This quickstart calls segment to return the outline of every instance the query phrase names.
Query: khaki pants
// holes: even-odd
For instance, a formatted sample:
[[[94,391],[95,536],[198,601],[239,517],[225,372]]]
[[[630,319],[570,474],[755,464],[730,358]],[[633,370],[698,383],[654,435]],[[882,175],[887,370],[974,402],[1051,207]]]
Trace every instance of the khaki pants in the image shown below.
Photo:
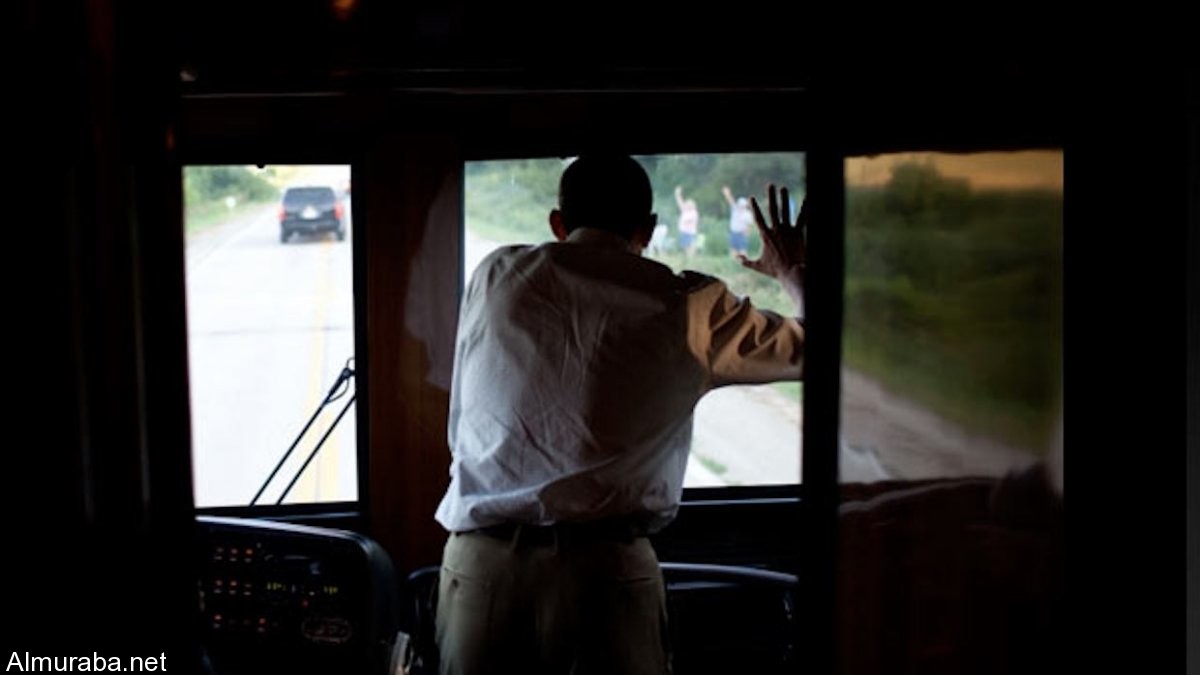
[[[612,675],[669,673],[664,585],[656,556],[646,538],[619,541],[591,538],[556,537],[553,542],[523,542],[520,527],[510,541],[478,533],[451,534],[445,548],[440,581],[436,623],[442,674],[447,675],[473,675],[482,673],[595,674]]]

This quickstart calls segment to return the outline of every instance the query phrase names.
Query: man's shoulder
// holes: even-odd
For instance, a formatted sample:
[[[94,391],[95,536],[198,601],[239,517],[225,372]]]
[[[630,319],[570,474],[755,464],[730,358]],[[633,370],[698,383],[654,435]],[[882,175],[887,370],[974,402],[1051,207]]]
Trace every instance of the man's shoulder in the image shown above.
[[[717,287],[724,288],[725,284],[720,278],[704,273],[692,270],[683,270],[676,275],[679,281],[681,289],[687,292],[696,292]]]
[[[544,265],[550,268],[564,267],[583,272],[574,278],[581,281],[593,278],[621,278],[634,285],[669,293],[686,295],[701,292],[719,292],[727,286],[720,278],[693,270],[676,271],[660,261],[633,253],[606,251],[598,258],[594,250],[583,256],[584,249],[567,243],[557,242],[546,242],[539,244],[506,245],[496,248],[481,260],[474,274],[494,279],[508,269],[527,269]]]
[[[656,290],[656,292],[679,296],[709,291],[713,289],[725,289],[725,283],[719,278],[693,270],[676,271],[669,266],[652,258],[633,255],[627,261],[630,267],[623,267],[621,274],[629,280],[639,279],[642,281],[633,281],[635,285],[645,284],[646,288]]]
[[[480,263],[481,267],[484,263],[494,262],[514,257],[534,250],[537,246],[533,244],[509,244],[498,246],[482,258]]]
[[[480,259],[475,268],[476,274],[494,267],[510,265],[522,256],[534,250],[536,246],[529,244],[509,244],[498,246],[491,250]]]

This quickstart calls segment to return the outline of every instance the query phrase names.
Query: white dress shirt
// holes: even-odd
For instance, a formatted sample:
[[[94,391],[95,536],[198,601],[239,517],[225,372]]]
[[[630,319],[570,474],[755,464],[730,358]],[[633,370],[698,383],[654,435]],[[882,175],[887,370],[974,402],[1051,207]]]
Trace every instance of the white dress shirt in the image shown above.
[[[458,328],[448,430],[452,459],[450,484],[435,517],[448,531],[461,532],[506,522],[546,524],[628,516],[642,517],[652,532],[672,521],[678,509],[691,440],[693,407],[705,392],[720,385],[801,379],[805,330],[797,320],[753,307],[749,299],[737,298],[720,280],[694,272],[674,273],[664,265],[631,252],[625,240],[601,230],[581,228],[562,242],[499,248],[480,263],[463,297]]]

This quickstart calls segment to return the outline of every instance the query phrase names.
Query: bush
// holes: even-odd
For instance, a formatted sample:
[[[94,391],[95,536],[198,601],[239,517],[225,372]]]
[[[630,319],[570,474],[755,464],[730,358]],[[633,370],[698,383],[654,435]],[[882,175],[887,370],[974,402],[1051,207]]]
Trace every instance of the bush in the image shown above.
[[[184,194],[187,206],[191,207],[222,200],[228,197],[234,197],[240,202],[267,201],[279,197],[279,190],[261,175],[244,166],[198,166],[186,168],[184,178]]]

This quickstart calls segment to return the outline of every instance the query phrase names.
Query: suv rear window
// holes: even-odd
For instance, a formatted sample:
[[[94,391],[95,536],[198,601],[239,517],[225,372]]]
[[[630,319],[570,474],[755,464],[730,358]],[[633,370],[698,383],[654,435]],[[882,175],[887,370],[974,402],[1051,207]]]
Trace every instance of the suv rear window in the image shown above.
[[[286,191],[283,200],[284,204],[289,206],[298,205],[315,204],[325,202],[327,203],[335,200],[335,196],[333,190],[327,187],[314,187],[310,188],[293,188]]]

